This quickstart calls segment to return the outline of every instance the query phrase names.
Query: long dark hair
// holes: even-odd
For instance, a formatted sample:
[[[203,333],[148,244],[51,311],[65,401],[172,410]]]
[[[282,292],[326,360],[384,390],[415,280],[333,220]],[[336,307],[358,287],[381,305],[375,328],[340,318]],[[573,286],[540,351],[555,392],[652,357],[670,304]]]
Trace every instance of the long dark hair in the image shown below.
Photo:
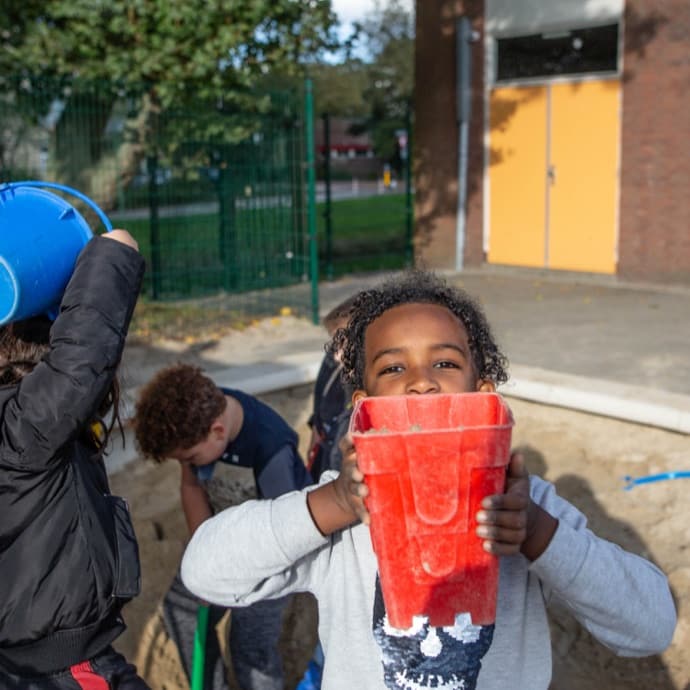
[[[16,385],[28,374],[29,374],[50,350],[50,329],[53,321],[44,316],[37,316],[25,320],[16,322],[0,327],[0,386]],[[117,377],[114,377],[110,387],[94,416],[89,431],[98,447],[105,447],[116,424],[124,443],[124,431],[119,409],[120,397],[120,387]],[[110,413],[110,420],[106,420]]]

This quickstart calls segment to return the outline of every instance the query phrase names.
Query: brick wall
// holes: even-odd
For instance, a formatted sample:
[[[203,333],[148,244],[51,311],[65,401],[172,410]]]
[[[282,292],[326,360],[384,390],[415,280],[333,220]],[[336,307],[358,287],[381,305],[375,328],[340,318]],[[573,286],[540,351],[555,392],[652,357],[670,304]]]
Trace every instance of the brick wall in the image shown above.
[[[686,0],[627,0],[625,19],[622,136],[619,256],[618,272],[623,278],[690,282],[690,2]]]

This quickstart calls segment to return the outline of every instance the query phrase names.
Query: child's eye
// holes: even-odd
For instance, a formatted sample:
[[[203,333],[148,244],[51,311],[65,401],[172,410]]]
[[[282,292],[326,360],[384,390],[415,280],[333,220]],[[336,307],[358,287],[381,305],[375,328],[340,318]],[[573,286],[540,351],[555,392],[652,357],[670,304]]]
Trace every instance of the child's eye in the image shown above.
[[[447,360],[442,361],[438,362],[433,366],[436,368],[450,368],[457,369],[461,368],[459,364],[455,362]]]
[[[377,374],[380,376],[388,374],[395,374],[399,373],[403,371],[403,366],[395,364],[397,365],[390,365],[380,370]]]

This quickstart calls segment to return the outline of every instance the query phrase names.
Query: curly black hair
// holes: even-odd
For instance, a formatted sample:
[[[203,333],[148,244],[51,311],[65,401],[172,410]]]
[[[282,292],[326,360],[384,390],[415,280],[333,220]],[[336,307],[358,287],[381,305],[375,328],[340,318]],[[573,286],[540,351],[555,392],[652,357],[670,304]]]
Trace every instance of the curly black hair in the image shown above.
[[[135,414],[132,421],[137,445],[143,456],[161,462],[174,450],[191,448],[208,436],[213,423],[228,405],[223,391],[209,378],[203,374],[200,367],[180,362],[159,370],[141,390],[136,401]]]
[[[399,276],[387,280],[378,287],[360,292],[352,303],[349,322],[345,327],[338,329],[326,348],[332,354],[338,353],[342,361],[344,378],[357,389],[364,388],[364,346],[366,330],[371,323],[385,312],[396,306],[413,303],[428,303],[446,307],[459,319],[466,329],[471,354],[479,378],[499,384],[508,381],[507,359],[494,340],[489,324],[480,306],[464,290],[450,285],[432,272],[413,268]]]

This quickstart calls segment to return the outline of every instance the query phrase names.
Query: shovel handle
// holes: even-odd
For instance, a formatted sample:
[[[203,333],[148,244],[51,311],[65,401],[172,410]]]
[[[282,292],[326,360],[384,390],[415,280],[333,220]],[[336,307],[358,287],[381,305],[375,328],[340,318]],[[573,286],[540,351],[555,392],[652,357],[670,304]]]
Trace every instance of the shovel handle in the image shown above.
[[[194,640],[194,646],[192,662],[191,682],[191,686],[190,690],[204,690],[205,653],[206,647],[206,641],[209,613],[209,605],[199,605],[197,612],[197,621]]]

